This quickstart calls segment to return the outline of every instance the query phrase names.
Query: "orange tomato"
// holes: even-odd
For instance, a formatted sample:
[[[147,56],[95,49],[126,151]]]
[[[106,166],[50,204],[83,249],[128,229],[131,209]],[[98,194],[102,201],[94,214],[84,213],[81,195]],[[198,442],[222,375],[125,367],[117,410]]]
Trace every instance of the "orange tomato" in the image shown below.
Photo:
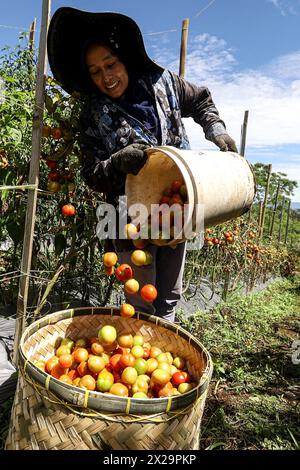
[[[158,396],[159,398],[164,397],[169,397],[173,395],[173,386],[171,382],[167,382],[158,392]]]
[[[47,360],[46,365],[46,371],[49,373],[51,373],[51,371],[55,365],[59,364],[59,358],[57,356],[53,356]]]
[[[133,244],[137,249],[141,249],[145,248],[148,245],[149,241],[144,239],[135,239],[137,240],[133,240]]]
[[[108,267],[106,265],[104,270],[106,275],[109,276],[113,275],[115,271],[115,267],[114,266]]]
[[[150,358],[157,358],[158,355],[162,353],[161,349],[155,346],[152,346],[150,349]]]
[[[61,367],[59,363],[57,363],[51,370],[51,376],[55,377],[55,378],[59,379],[61,375],[63,375],[67,373],[68,369],[64,368]]]
[[[61,210],[62,215],[66,217],[71,217],[75,215],[76,214],[76,210],[74,206],[72,204],[68,203],[63,206]]]
[[[73,382],[79,375],[79,374],[77,370],[75,369],[71,369],[73,370],[69,370],[69,372],[67,374],[71,379]]]
[[[157,295],[157,291],[155,287],[154,286],[150,284],[147,284],[143,286],[140,292],[140,294],[143,300],[147,302],[152,302],[156,299]]]
[[[78,348],[74,350],[72,354],[75,361],[80,363],[88,360],[89,353],[88,353],[87,349],[80,347],[78,347]]]
[[[121,317],[128,318],[132,317],[135,313],[135,308],[131,304],[125,303],[121,305],[120,310],[120,315]]]
[[[69,375],[68,374],[64,374],[60,376],[59,379],[61,381],[68,384],[72,385],[73,383],[73,382]]]
[[[80,384],[81,377],[76,377],[73,381],[73,385],[79,387],[79,382]]]
[[[119,363],[122,368],[129,367],[129,366],[133,367],[136,359],[131,353],[127,353],[122,355],[119,361]]]
[[[114,252],[106,252],[103,256],[103,262],[104,266],[109,267],[114,267],[118,260],[117,254]]]
[[[118,336],[117,339],[118,345],[123,348],[131,348],[133,345],[133,337],[131,333],[123,333],[123,334]]]
[[[108,392],[114,395],[126,397],[128,397],[129,393],[129,391],[127,387],[124,384],[120,383],[114,383]]]
[[[62,368],[70,368],[73,362],[73,356],[70,354],[62,354],[59,358],[59,364],[60,364]]]
[[[121,369],[121,365],[119,363],[120,359],[122,355],[123,354],[115,354],[110,357],[109,363],[113,371],[117,371]]]
[[[104,351],[104,350],[103,346],[99,343],[98,339],[93,343],[92,343],[91,347],[91,351],[93,355],[100,356]]]
[[[79,382],[79,387],[84,388],[88,390],[94,391],[96,388],[96,382],[94,378],[91,375],[87,374],[82,377],[81,378]]]
[[[88,374],[89,370],[88,365],[89,364],[85,361],[82,362],[81,361],[77,368],[76,370],[77,370],[80,376],[84,376],[84,375]]]

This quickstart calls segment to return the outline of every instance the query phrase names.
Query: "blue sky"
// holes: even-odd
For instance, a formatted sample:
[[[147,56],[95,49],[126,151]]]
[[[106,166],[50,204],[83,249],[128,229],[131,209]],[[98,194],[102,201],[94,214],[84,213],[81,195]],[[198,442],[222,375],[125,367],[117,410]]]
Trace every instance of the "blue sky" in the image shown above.
[[[291,200],[300,202],[300,39],[299,31],[300,17],[300,0],[153,0],[146,2],[139,0],[52,0],[52,12],[62,6],[70,6],[89,11],[117,11],[132,17],[139,25],[144,36],[146,48],[150,56],[164,66],[178,73],[182,19],[190,18],[186,79],[199,85],[205,85],[211,90],[213,98],[230,134],[239,145],[241,126],[245,110],[249,110],[246,158],[251,162],[273,163],[273,171],[281,171],[299,182],[299,186]],[[19,30],[28,29],[31,22],[36,16],[39,29],[42,0],[12,0],[8,2],[1,1],[0,34],[0,46],[16,44]],[[205,140],[202,129],[190,119],[185,122],[193,149],[213,149],[214,145]]]

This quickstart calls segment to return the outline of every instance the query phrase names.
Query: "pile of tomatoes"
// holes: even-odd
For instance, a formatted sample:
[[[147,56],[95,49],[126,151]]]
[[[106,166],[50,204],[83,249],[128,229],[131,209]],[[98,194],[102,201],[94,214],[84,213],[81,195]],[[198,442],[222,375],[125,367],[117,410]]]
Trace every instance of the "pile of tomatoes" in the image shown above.
[[[118,335],[115,326],[107,324],[99,329],[98,336],[74,340],[68,337],[64,338],[52,357],[46,361],[40,360],[34,364],[53,377],[67,384],[91,391],[96,391],[124,397],[141,398],[155,398],[168,397],[185,393],[193,389],[196,385],[186,368],[186,362],[184,358],[161,350],[160,348],[145,341],[141,335],[133,335],[129,332]]]
[[[159,204],[158,208],[152,210],[148,223],[148,228],[146,228],[151,235],[150,237],[153,244],[162,245],[173,239],[178,238],[184,226],[184,217],[185,205],[188,201],[186,184],[184,184],[183,180],[174,180],[171,185],[171,186],[164,189],[158,203]],[[153,227],[157,227],[156,231],[155,228],[153,234]]]

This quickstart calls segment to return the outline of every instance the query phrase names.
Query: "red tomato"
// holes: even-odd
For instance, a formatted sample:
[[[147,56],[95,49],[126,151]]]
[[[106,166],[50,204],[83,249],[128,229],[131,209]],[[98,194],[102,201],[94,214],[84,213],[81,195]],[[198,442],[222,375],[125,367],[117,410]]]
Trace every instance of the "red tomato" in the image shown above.
[[[46,162],[47,166],[51,169],[56,169],[58,165],[58,162],[50,159],[49,158]]]
[[[126,264],[121,264],[120,266],[116,268],[115,273],[115,275],[118,281],[125,282],[133,277],[133,270],[130,265]]]
[[[115,354],[110,357],[109,364],[111,367],[113,371],[117,371],[121,369],[121,365],[119,363],[120,359],[122,355],[123,354]]]
[[[172,183],[171,188],[173,192],[174,193],[178,193],[178,192],[180,188],[184,183],[182,180],[174,180]]]
[[[62,207],[61,211],[63,215],[63,216],[67,217],[74,216],[76,214],[76,210],[74,206],[73,205],[69,203],[70,204],[66,204]]]
[[[77,372],[78,372],[80,376],[85,376],[83,375],[89,374],[90,371],[88,367],[88,362],[84,361],[80,363],[77,368]]]
[[[147,302],[152,302],[156,299],[157,295],[157,291],[155,287],[154,286],[150,284],[147,284],[143,286],[140,292],[140,294],[143,300]]]
[[[51,135],[55,140],[59,140],[62,136],[62,132],[60,128],[52,128],[51,131]]]
[[[50,171],[48,175],[48,179],[52,181],[59,181],[61,178],[61,176],[59,172],[55,171]]]
[[[178,386],[179,384],[184,383],[188,381],[188,375],[187,373],[182,371],[178,371],[173,374],[172,377],[171,381],[174,386]]]
[[[126,353],[128,354],[123,354],[120,358],[119,363],[122,368],[129,367],[133,367],[136,360],[136,358],[130,353]]]

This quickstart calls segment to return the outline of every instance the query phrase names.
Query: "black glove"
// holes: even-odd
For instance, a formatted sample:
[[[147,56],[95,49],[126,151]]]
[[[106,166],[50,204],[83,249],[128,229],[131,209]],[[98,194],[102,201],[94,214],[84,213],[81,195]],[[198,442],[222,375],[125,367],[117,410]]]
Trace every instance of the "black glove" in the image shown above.
[[[136,175],[144,165],[146,162],[148,157],[144,151],[150,145],[134,143],[117,152],[111,156],[111,160],[115,168],[120,171],[126,173],[130,173]]]
[[[215,137],[212,137],[212,139],[213,143],[219,147],[221,151],[230,151],[238,153],[238,151],[234,140],[227,134],[222,134]]]

